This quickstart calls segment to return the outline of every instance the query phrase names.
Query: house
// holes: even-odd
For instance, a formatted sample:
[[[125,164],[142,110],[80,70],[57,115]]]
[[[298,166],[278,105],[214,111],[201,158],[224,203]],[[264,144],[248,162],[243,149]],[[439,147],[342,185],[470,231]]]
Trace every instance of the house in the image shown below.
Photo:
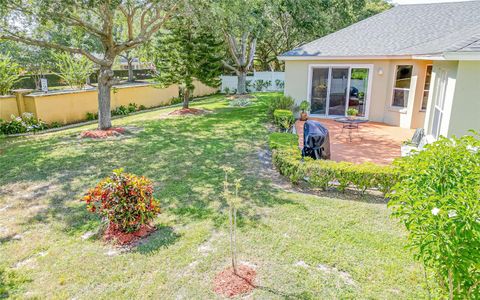
[[[282,54],[279,59],[285,61],[285,94],[293,97],[297,104],[306,99],[311,103],[310,115],[322,117],[344,116],[349,108],[358,109],[359,115],[371,120],[405,128],[424,128],[428,137],[434,139],[440,136],[464,135],[471,129],[480,130],[480,1],[408,5],[398,6],[319,39]]]

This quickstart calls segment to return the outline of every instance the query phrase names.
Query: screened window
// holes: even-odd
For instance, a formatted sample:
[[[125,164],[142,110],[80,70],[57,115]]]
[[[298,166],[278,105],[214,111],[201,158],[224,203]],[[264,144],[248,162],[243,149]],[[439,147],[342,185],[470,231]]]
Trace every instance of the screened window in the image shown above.
[[[393,92],[393,97],[392,106],[401,107],[406,107],[408,103],[408,99],[409,97],[411,80],[412,76],[413,66],[409,65],[398,65],[396,71],[395,82]]]
[[[427,66],[425,83],[423,95],[421,110],[425,110],[427,109],[428,99],[430,91],[430,85],[432,74],[432,66]]]

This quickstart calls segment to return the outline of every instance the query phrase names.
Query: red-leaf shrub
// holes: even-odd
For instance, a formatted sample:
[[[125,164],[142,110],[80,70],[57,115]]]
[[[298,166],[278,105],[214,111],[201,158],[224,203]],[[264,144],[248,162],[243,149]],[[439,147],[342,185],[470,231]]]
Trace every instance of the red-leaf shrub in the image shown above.
[[[111,224],[115,224],[122,232],[130,233],[139,230],[141,226],[149,223],[160,211],[159,203],[153,196],[153,189],[152,182],[146,178],[123,172],[123,169],[113,170],[113,174],[100,182],[96,187],[92,189],[85,195],[83,199],[87,204],[87,209],[92,212],[97,213],[108,219]]]

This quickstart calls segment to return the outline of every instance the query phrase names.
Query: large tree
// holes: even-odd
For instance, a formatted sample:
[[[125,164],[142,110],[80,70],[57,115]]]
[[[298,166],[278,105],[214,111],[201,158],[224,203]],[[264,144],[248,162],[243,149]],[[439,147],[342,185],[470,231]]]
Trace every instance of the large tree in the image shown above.
[[[246,93],[246,77],[248,72],[252,70],[256,50],[257,40],[264,26],[264,10],[266,2],[261,0],[217,0],[217,4],[213,11],[214,20],[209,20],[209,22],[215,22],[222,32],[229,55],[229,59],[224,61],[224,66],[228,69],[234,72],[238,76],[237,93],[242,94]]]
[[[220,84],[219,76],[222,74],[223,42],[210,29],[202,25],[198,18],[204,15],[205,11],[202,6],[191,4],[182,9],[182,15],[179,15],[167,22],[166,30],[157,33],[157,38],[154,43],[155,63],[158,74],[156,78],[161,86],[168,86],[172,84],[179,84],[183,98],[183,108],[188,108],[190,99],[194,89],[194,81],[195,79],[209,86],[215,87]]]
[[[269,0],[266,5],[264,17],[266,21],[264,30],[258,40],[256,60],[256,65],[263,70],[271,69],[280,70],[282,66],[276,57],[289,50],[338,30],[387,9],[392,6],[384,0],[332,0],[328,1],[310,0]]]
[[[111,88],[115,81],[112,67],[117,56],[126,51],[133,49],[149,40],[155,33],[161,29],[164,23],[173,13],[177,7],[173,0],[71,0],[67,1],[49,0],[0,0],[0,40],[5,39],[40,47],[49,48],[84,55],[99,67],[98,85],[99,129],[107,129],[111,127],[110,99]],[[63,33],[67,32],[84,38],[100,45],[101,53],[96,52],[94,47],[88,47],[77,43],[78,39],[56,39],[54,34],[46,32],[43,36],[31,35],[39,27],[46,27]],[[123,27],[127,28],[127,33],[123,39],[116,33],[118,22],[123,22]]]

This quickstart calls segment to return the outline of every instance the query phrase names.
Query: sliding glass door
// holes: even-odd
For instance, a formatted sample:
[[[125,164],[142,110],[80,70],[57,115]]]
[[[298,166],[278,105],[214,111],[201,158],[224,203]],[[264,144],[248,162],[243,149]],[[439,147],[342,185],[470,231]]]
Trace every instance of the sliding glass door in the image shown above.
[[[312,74],[312,79],[311,102],[311,114],[326,114],[327,96],[328,92],[329,68],[314,68]]]
[[[331,116],[346,116],[348,108],[355,108],[358,112],[358,116],[366,117],[366,109],[369,78],[370,72],[370,68],[340,66],[342,67],[328,66],[323,67],[313,67],[311,75],[311,114]]]

